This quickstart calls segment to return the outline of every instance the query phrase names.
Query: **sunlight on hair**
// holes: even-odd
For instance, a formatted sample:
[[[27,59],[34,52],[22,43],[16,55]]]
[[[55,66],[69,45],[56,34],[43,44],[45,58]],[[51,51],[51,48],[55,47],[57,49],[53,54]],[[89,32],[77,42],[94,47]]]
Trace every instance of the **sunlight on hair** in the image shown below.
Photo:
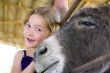
[[[17,48],[9,45],[7,45],[0,43],[0,73],[10,73],[13,61],[14,56],[18,49],[15,49]]]

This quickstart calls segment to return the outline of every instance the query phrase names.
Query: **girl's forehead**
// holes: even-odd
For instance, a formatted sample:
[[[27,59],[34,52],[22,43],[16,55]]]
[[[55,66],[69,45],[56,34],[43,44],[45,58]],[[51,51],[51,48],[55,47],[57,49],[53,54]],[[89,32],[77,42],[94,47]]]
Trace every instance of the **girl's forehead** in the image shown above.
[[[34,14],[30,16],[28,22],[28,23],[32,25],[37,26],[47,27],[47,26],[46,22],[42,16],[37,14]]]

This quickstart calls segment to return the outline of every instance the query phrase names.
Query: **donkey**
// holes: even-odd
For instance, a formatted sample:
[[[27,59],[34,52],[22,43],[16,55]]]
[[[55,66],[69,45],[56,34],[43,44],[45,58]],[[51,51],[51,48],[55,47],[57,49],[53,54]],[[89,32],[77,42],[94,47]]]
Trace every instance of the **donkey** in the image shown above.
[[[70,19],[66,22],[64,24],[59,31],[55,33],[51,36],[42,42],[36,50],[35,55],[35,68],[38,73],[106,73],[110,73],[109,69],[110,67],[110,61],[104,62],[98,65],[90,68],[86,70],[86,68],[83,72],[83,68],[80,72],[79,71],[75,72],[75,69],[100,57],[106,54],[109,54],[110,52],[110,7],[108,4],[107,6],[103,6],[96,8],[85,8],[78,11],[77,13],[70,17]],[[98,63],[98,62],[100,63],[100,61],[96,62]],[[103,59],[102,57],[101,59]]]

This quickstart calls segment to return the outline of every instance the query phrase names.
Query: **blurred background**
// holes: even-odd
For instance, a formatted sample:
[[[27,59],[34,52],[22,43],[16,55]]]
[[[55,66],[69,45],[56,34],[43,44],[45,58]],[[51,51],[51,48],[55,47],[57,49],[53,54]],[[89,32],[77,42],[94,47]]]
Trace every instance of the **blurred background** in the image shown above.
[[[10,70],[11,68],[14,55],[18,50],[23,50],[20,48],[24,48],[23,40],[22,31],[22,25],[25,17],[28,12],[33,8],[43,6],[51,6],[52,2],[52,0],[0,0],[0,73],[10,73]],[[82,0],[79,4],[75,10],[76,11],[82,8],[87,7],[96,7],[101,5],[110,4],[110,0]],[[71,7],[72,3],[76,0],[68,0],[69,2],[69,7]]]

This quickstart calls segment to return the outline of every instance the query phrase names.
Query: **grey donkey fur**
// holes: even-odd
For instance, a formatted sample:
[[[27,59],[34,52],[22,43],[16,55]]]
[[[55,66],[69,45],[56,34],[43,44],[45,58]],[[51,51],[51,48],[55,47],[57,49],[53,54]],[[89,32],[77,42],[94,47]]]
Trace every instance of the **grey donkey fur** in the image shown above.
[[[87,8],[80,10],[75,14],[62,26],[60,30],[48,38],[49,39],[44,40],[36,50],[35,55],[35,68],[38,73],[75,73],[74,70],[74,69],[79,67],[89,62],[98,58],[99,57],[108,53],[110,53],[110,6],[108,5],[109,6],[104,6],[96,8]],[[80,73],[110,73],[109,68],[109,62],[107,62],[95,67],[85,71],[77,72]]]

